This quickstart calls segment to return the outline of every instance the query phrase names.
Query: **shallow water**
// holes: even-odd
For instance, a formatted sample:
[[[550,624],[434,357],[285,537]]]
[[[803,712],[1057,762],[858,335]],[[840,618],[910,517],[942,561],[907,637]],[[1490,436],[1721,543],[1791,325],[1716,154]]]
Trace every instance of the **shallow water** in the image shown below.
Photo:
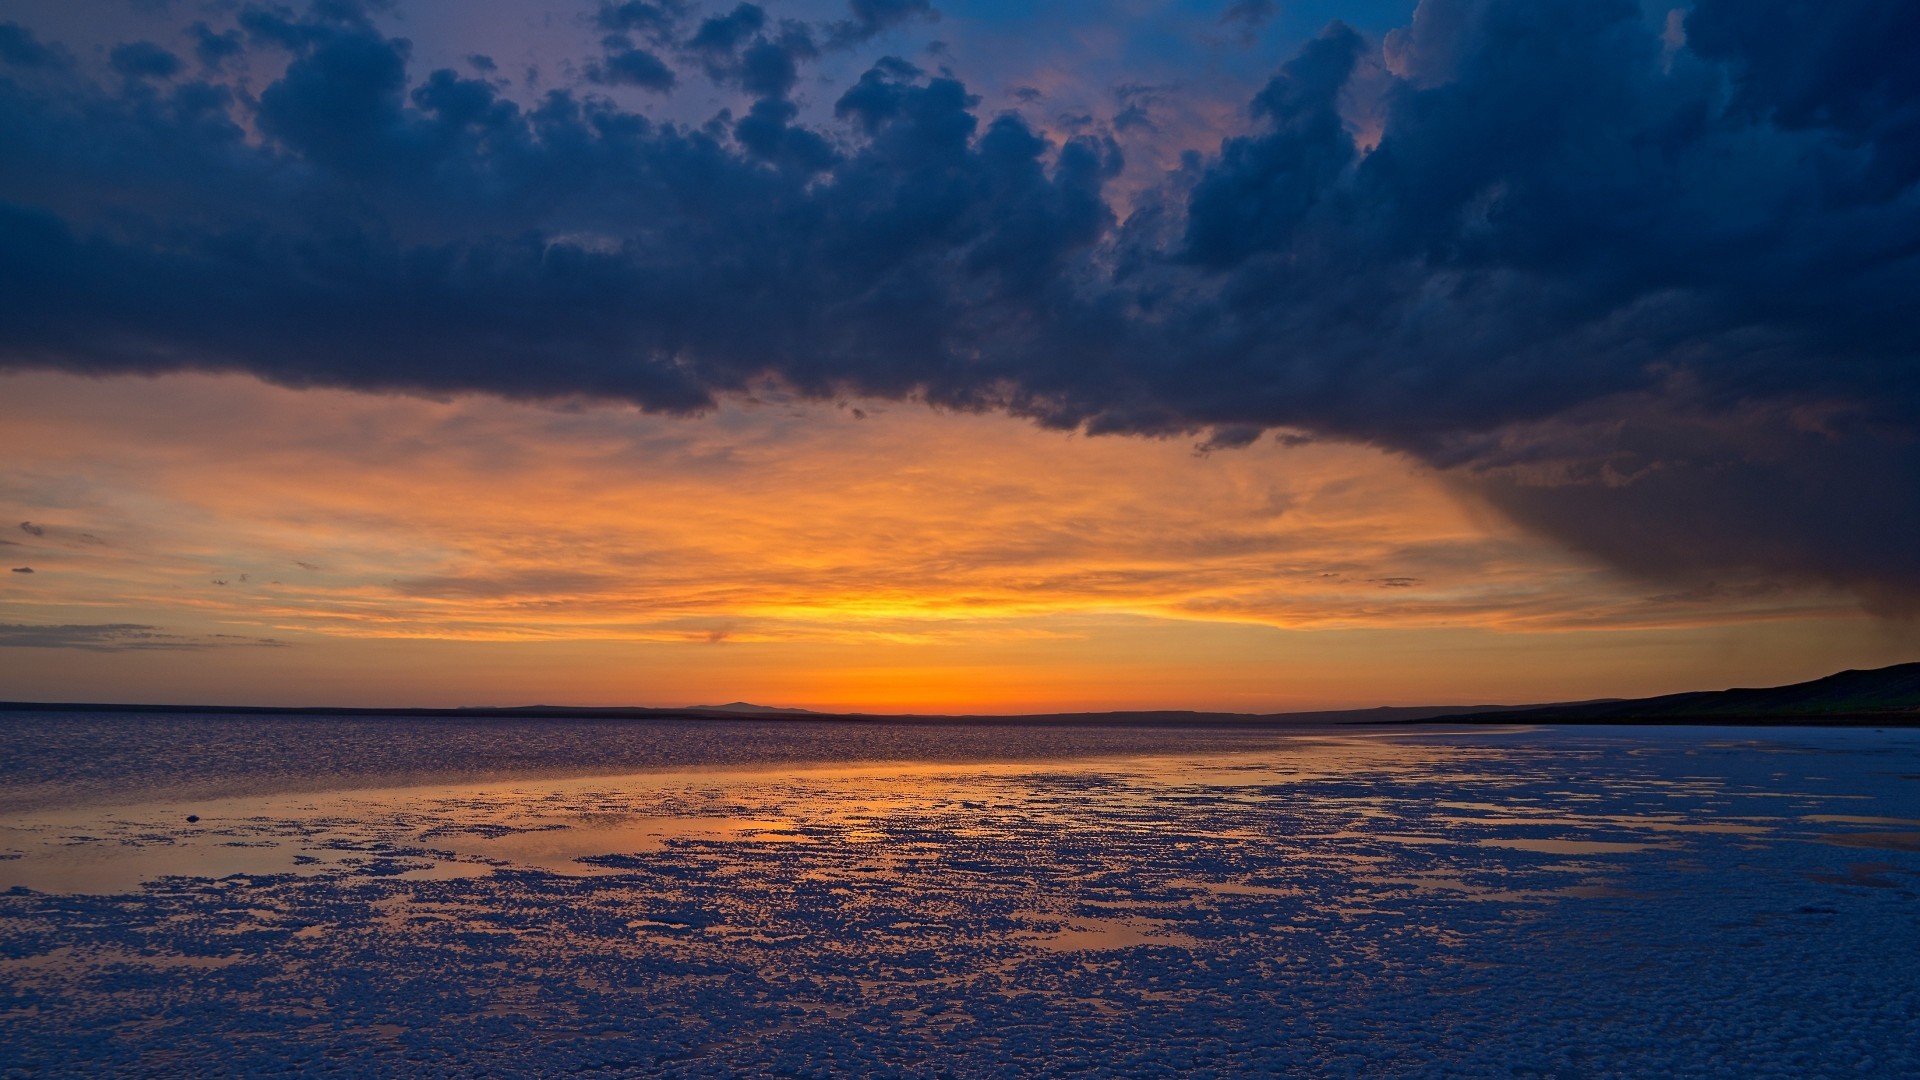
[[[1143,754],[1259,747],[1271,742],[1271,730],[1215,728],[1128,728],[766,721],[659,721],[499,718],[21,712],[0,713],[0,814],[51,806],[138,802],[159,795],[194,798],[484,780],[597,775],[645,771],[898,761],[1058,760],[1110,754]]]
[[[364,764],[336,731],[309,790],[263,791],[295,737],[270,730],[262,767],[229,782],[188,768],[123,754],[111,798],[99,798],[100,765],[63,787],[46,762],[6,768],[49,776],[1,818],[0,1063],[15,1071],[595,1071],[619,1074],[876,1073],[1514,1075],[1911,1075],[1919,1073],[1920,949],[1920,732],[1636,729],[1195,732],[1103,729],[868,730],[774,724],[673,726],[621,735],[625,766],[644,748],[653,767],[575,776],[592,733],[547,731],[531,776],[480,778],[478,735],[457,731],[432,784],[384,786],[397,750],[447,733],[439,721],[406,721]],[[112,722],[85,729],[60,752],[72,758]],[[853,745],[865,762],[822,762]]]

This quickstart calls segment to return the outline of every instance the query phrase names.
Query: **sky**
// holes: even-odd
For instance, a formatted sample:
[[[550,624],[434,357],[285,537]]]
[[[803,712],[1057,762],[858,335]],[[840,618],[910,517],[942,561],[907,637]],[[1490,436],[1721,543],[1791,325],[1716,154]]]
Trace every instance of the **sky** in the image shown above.
[[[1521,0],[978,4],[901,0],[262,3],[251,0],[16,0],[0,6],[0,689],[8,700],[374,705],[711,703],[738,699],[832,710],[988,712],[1183,708],[1243,711],[1566,700],[1784,682],[1920,657],[1920,147],[1920,8],[1880,2]]]

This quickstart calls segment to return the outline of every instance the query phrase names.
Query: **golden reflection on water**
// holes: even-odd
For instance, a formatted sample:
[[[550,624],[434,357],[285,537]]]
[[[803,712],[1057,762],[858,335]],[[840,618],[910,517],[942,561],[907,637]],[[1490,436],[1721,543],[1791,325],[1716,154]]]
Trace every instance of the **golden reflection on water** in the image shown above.
[[[1920,852],[1920,832],[1858,832],[1830,835],[1822,838],[1823,842],[1837,846],[1913,852]]]
[[[1788,1047],[1830,1030],[1861,1050],[1854,1073],[1911,1073],[1910,1024],[1895,1014],[1913,984],[1883,958],[1912,951],[1920,767],[1903,763],[1918,750],[1834,732],[1805,737],[1844,750],[1822,758],[1702,749],[1701,735],[1545,732],[1523,735],[1276,733],[1258,749],[1032,762],[851,764],[462,783],[190,802],[169,797],[0,818],[0,885],[111,892],[97,897],[0,890],[0,981],[25,1011],[57,1008],[71,1029],[130,1031],[171,1049],[194,1031],[284,1036],[254,1060],[278,1062],[317,1039],[322,1053],[421,1053],[433,1039],[466,1047],[569,1047],[562,1063],[586,1071],[759,1075],[798,1071],[855,1032],[877,1055],[817,1071],[871,1073],[903,1060],[928,1073],[960,1047],[1030,1063],[1077,1038],[1090,1065],[1145,1040],[1200,1072],[1206,1047],[1239,1046],[1220,1074],[1428,1074],[1434,1037],[1452,1037],[1461,1075],[1502,1073],[1537,1045],[1566,1046],[1600,1032],[1588,1056],[1541,1062],[1543,1075],[1582,1075],[1628,1017],[1653,1055],[1621,1066],[1637,1076],[1711,1073],[1659,1055],[1693,1043],[1673,1036],[1744,1010],[1739,1040],[1794,1027]],[[1396,1068],[1378,1067],[1383,1032],[1403,1040]],[[1509,1022],[1520,1037],[1473,1058]]]
[[[1200,944],[1189,935],[1172,928],[1173,924],[1162,920],[1123,917],[1089,918],[1082,917],[1067,921],[1056,930],[1044,931],[1031,935],[1033,942],[1045,950],[1066,952],[1083,951],[1094,952],[1129,948],[1140,945],[1190,947]],[[1032,912],[1029,917],[1044,921],[1048,916],[1046,912]]]
[[[1686,835],[1764,837],[1789,824],[1787,817],[1619,811],[1622,794],[1713,801],[1724,781],[1693,773],[1615,778],[1609,791],[1563,789],[1536,750],[1485,740],[1471,747],[1446,741],[1454,732],[1277,733],[1267,750],[1036,762],[896,763],[684,770],[555,780],[358,790],[46,811],[0,821],[0,888],[91,893],[127,892],[174,875],[210,879],[373,873],[416,882],[477,877],[508,870],[582,877],[622,874],[623,859],[685,849],[689,858],[713,860],[742,845],[834,845],[835,858],[794,870],[797,878],[871,884],[913,872],[956,843],[990,846],[1005,867],[1018,867],[1020,845],[1049,830],[1095,826],[1112,836],[1147,836],[1176,850],[1191,843],[1292,845],[1321,865],[1345,868],[1356,884],[1515,902],[1594,893],[1609,887],[1594,866],[1551,888],[1505,889],[1485,874],[1367,872],[1404,859],[1397,851],[1489,849],[1563,856],[1625,856],[1677,850]],[[1035,938],[1055,942],[1167,941],[1178,936],[1133,919],[1081,916]],[[1215,897],[1296,895],[1295,882],[1223,873],[1217,879],[1179,878],[1165,885]],[[1918,833],[1856,832],[1822,837],[1834,845],[1911,850]],[[1803,814],[1813,824],[1913,824],[1909,819]],[[1455,798],[1422,797],[1440,781]]]

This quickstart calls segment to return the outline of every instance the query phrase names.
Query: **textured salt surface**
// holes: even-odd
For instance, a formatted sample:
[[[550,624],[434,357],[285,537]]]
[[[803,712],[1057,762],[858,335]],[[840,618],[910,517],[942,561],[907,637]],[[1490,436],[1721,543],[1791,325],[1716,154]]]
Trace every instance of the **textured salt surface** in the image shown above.
[[[1,819],[0,978],[0,1068],[12,1075],[108,1070],[166,1074],[435,1073],[681,1075],[753,1074],[1910,1075],[1920,1073],[1920,853],[1903,845],[1920,819],[1920,732],[1794,731],[1743,741],[1724,730],[1572,730],[1444,735],[1260,735],[1259,743],[1141,756],[1134,742],[1064,760],[757,768],[146,802],[95,808],[56,798]],[[1000,731],[1000,757],[1019,757],[1021,734]]]

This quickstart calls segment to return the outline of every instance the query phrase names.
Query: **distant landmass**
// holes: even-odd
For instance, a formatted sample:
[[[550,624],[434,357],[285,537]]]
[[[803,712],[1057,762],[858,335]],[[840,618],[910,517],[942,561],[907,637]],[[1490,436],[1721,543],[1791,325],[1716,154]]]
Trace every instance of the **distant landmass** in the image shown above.
[[[1463,721],[1505,723],[1594,724],[1612,723],[1920,726],[1920,663],[1907,663],[1878,669],[1848,670],[1810,681],[1775,687],[1690,692],[1636,699],[1586,702],[1506,710],[1457,717]]]
[[[1263,714],[1171,710],[1018,714],[936,714],[834,713],[733,702],[725,705],[671,708],[649,707],[531,705],[502,707],[402,708],[90,703],[0,702],[0,711],[123,712],[179,714],[235,714],[484,718],[542,718],[604,720],[774,720],[797,722],[1123,726],[1306,726],[1416,722],[1465,714],[1493,714],[1508,709],[1530,709],[1538,706],[1456,706],[1400,707]]]
[[[1920,662],[1869,670],[1849,670],[1812,681],[1776,687],[1692,692],[1637,699],[1612,699],[1550,704],[1426,706],[1268,713],[1242,713],[1165,710],[1020,714],[1016,715],[828,713],[735,701],[721,705],[674,708],[528,705],[509,707],[405,708],[278,707],[80,703],[0,702],[0,710],[236,714],[499,718],[559,718],[605,720],[779,720],[802,722],[1128,726],[1304,726],[1427,723],[1569,724],[1678,724],[1920,726]]]

